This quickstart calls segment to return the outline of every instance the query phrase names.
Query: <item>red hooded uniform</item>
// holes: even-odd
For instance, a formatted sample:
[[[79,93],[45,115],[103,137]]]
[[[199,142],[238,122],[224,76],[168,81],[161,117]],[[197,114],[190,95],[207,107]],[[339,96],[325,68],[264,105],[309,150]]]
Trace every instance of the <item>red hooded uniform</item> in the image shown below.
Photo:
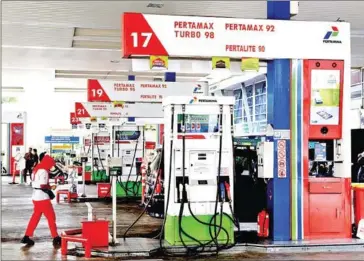
[[[32,198],[34,206],[34,211],[30,220],[26,231],[25,236],[22,242],[32,245],[34,242],[28,238],[32,237],[35,230],[43,213],[47,219],[51,234],[53,239],[53,244],[58,243],[60,239],[57,232],[56,219],[55,213],[49,195],[42,190],[47,189],[51,189],[51,186],[49,184],[49,172],[55,164],[54,159],[47,155],[45,155],[41,162],[34,168],[32,175],[32,183],[33,191]]]

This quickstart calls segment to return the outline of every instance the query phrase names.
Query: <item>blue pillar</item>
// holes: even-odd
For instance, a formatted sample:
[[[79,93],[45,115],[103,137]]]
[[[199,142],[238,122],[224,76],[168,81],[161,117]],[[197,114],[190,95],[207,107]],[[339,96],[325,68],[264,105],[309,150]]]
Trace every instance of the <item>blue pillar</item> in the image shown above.
[[[165,75],[165,82],[176,82],[176,73],[174,72],[166,72]]]
[[[290,187],[290,139],[286,139],[286,177],[278,177],[278,165],[277,144],[280,137],[274,137],[274,178],[268,184],[267,191],[268,209],[271,218],[270,227],[271,235],[273,240],[291,240],[290,221],[290,200],[291,196]],[[273,127],[274,131],[286,131],[290,130],[290,60],[286,59],[277,59],[268,62],[268,81],[267,86],[268,100],[268,123]],[[267,19],[290,20],[290,1],[267,1]]]
[[[267,17],[268,19],[277,20],[290,20],[290,1],[278,1],[268,0],[267,3]]]

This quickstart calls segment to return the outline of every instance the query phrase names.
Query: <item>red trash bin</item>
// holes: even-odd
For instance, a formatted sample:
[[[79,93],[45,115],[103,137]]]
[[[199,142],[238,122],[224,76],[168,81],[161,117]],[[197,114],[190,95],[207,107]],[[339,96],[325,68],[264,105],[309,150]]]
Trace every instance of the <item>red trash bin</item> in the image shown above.
[[[362,219],[364,219],[364,187],[353,187],[354,195],[354,207],[355,223],[357,227],[359,222]]]
[[[82,221],[82,237],[88,239],[91,245],[91,247],[108,247],[109,243],[109,221],[105,220],[96,220],[92,221]]]

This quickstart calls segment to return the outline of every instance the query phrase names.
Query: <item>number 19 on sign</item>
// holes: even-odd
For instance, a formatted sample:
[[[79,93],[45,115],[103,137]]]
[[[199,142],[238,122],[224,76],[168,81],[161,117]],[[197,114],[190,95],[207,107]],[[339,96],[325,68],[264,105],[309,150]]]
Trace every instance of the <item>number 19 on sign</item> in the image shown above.
[[[103,93],[103,90],[101,89],[92,89],[91,92],[93,97],[101,97]]]

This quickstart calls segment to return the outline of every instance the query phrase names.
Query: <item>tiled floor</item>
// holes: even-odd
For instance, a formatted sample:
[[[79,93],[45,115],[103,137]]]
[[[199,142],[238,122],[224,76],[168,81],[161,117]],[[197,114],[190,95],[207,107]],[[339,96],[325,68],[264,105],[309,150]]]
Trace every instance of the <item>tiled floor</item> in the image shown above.
[[[2,217],[1,260],[78,260],[83,258],[72,256],[62,257],[59,250],[53,249],[46,219],[42,219],[36,231],[35,239],[36,243],[34,247],[25,250],[19,242],[23,234],[33,208],[30,196],[32,192],[31,187],[24,185],[9,185],[10,178],[2,178]],[[273,247],[270,241],[266,241],[259,244],[240,244],[220,255],[218,260],[245,259],[255,259],[276,260],[280,259],[293,260],[364,260],[364,241],[351,240],[338,240],[312,241],[299,243],[295,242],[276,242]],[[141,259],[150,258],[150,251],[159,248],[159,239],[134,238],[120,239],[118,246],[94,250],[93,254],[99,261],[108,256],[107,260],[134,259]],[[83,203],[59,204],[53,203],[57,217],[58,228],[64,230],[80,226],[80,221],[87,216],[87,206]],[[132,204],[118,204],[118,232],[119,238],[140,212],[140,209]],[[162,220],[155,219],[145,216],[140,221],[138,226],[132,234],[136,236],[159,227]],[[111,207],[109,203],[97,202],[91,203],[98,218],[111,218]],[[96,193],[96,186],[88,186],[88,195]],[[195,260],[210,260],[207,256]],[[175,251],[180,252],[184,248],[174,248]],[[69,244],[70,250],[74,244]],[[173,252],[167,247],[168,252]],[[291,253],[293,248],[296,253]],[[330,243],[331,246],[323,246]],[[78,253],[82,253],[80,248]]]

